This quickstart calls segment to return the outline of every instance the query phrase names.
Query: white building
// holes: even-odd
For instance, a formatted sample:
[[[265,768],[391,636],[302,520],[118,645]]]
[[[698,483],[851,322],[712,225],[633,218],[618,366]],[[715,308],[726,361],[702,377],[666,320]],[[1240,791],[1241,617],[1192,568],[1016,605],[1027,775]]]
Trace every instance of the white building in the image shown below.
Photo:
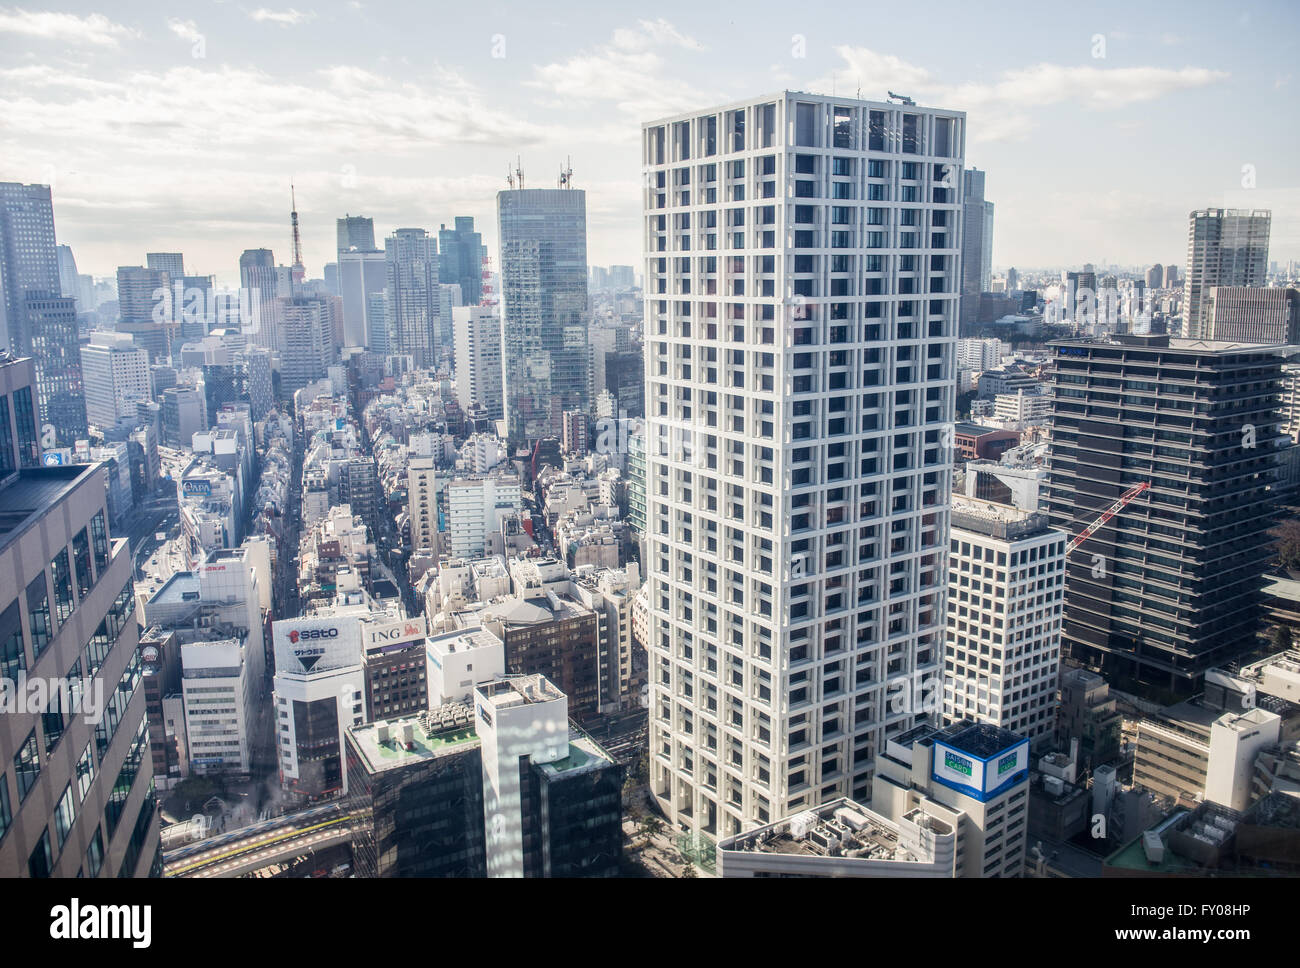
[[[370,615],[366,605],[342,605],[313,616],[285,619],[273,623],[273,642],[275,665],[274,704],[281,782],[286,789],[312,798],[346,792],[346,775],[342,759],[345,728],[365,722],[365,680],[361,644],[361,619]]]
[[[503,418],[502,326],[497,306],[459,306],[452,309],[455,349],[456,396],[461,408],[467,413],[483,407],[490,419],[499,420]]]
[[[112,332],[92,331],[89,344],[81,348],[82,373],[88,423],[99,428],[112,428],[120,419],[137,416],[137,402],[152,399],[148,352],[135,344],[131,334]]]
[[[437,514],[437,495],[440,488],[434,458],[413,457],[408,466],[408,510],[409,514],[412,552],[437,552],[438,519]]]
[[[471,702],[476,687],[505,675],[505,650],[503,641],[490,631],[480,626],[431,636],[426,641],[426,656],[429,705],[431,709],[453,701]]]
[[[1045,516],[974,498],[953,496],[948,591],[948,625],[944,652],[943,713],[945,722],[968,719],[992,724],[1029,738],[1035,745],[1050,739],[1055,728],[1067,534],[1047,526]]]
[[[976,878],[1021,876],[1024,867],[1028,829],[1030,741],[1006,730],[982,723],[960,722],[941,730],[927,724],[888,739],[873,780],[871,808],[897,824],[920,808],[927,815],[942,822],[956,832],[954,876]]]
[[[447,529],[449,536],[449,553],[456,557],[479,557],[487,552],[489,537],[499,533],[502,517],[522,510],[521,487],[517,478],[510,474],[498,473],[456,478],[447,483]]]
[[[932,674],[942,649],[947,526],[952,457],[940,434],[953,421],[965,116],[958,111],[788,92],[655,121],[643,126],[645,279],[646,528],[650,615],[650,786],[671,822],[719,839],[847,794],[865,800],[886,734],[916,721],[910,709],[892,710],[884,695],[886,679]]]
[[[964,338],[956,341],[955,354],[958,368],[980,372],[998,367],[1001,363],[1003,348],[1001,341],[996,338]]]
[[[475,690],[475,730],[480,739],[483,768],[484,814],[487,831],[487,876],[492,877],[523,877],[523,818],[520,759],[527,756],[532,764],[546,764],[565,759],[569,754],[568,698],[543,675],[516,676],[480,685]]]
[[[202,640],[181,644],[181,654],[185,731],[190,771],[196,773],[224,772],[249,775],[251,769],[250,733],[256,717],[255,694],[256,684],[249,660],[262,641],[259,634],[246,640],[234,639]]]
[[[1049,394],[1020,390],[1012,394],[999,394],[994,399],[994,418],[1006,424],[1026,425],[1036,423],[1041,423],[1051,416],[1053,407],[1053,399]]]

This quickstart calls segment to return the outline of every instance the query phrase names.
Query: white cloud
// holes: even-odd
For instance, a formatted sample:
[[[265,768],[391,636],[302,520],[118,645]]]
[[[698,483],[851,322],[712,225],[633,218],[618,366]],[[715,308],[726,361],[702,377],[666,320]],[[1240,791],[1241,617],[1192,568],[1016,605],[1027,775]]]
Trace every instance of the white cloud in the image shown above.
[[[710,100],[710,95],[702,93],[667,70],[665,60],[659,51],[663,48],[699,50],[704,48],[661,18],[656,21],[639,21],[636,27],[616,30],[611,43],[562,61],[534,67],[535,76],[527,85],[545,92],[544,101],[549,106],[560,106],[566,102],[585,104],[597,101],[612,101],[620,111],[641,119],[670,114]]]
[[[136,31],[111,21],[101,14],[96,13],[81,17],[75,14],[45,11],[29,11],[19,8],[0,8],[0,33],[12,33],[24,36],[67,43],[111,47],[118,47],[122,39],[137,35]]]
[[[439,146],[472,145],[518,146],[540,140],[544,128],[485,105],[469,83],[427,84],[385,77],[362,69],[340,66],[319,71],[323,83],[293,82],[254,69],[225,66],[214,70],[183,66],[161,71],[140,70],[111,81],[94,81],[44,67],[22,67],[0,72],[0,137],[41,131],[44,136],[68,139],[68,150],[84,147],[105,156],[244,157],[253,148],[260,159],[320,151],[375,152],[410,155]]]
[[[272,10],[265,8],[260,8],[248,14],[255,22],[270,22],[277,23],[283,26],[295,26],[313,20],[316,14],[312,11],[302,12],[294,8],[281,11]]]
[[[972,143],[1025,139],[1034,125],[1027,111],[1069,102],[1094,110],[1115,109],[1219,82],[1229,76],[1226,72],[1196,67],[1173,69],[1146,66],[1111,68],[1092,66],[1069,66],[1045,63],[1003,71],[993,82],[944,82],[927,68],[873,50],[843,45],[834,48],[846,67],[809,83],[809,90],[820,91],[861,89],[863,97],[881,99],[891,90],[914,97],[918,102],[971,112]]]
[[[168,25],[171,32],[187,42],[194,43],[199,41],[204,37],[194,21],[184,21],[173,19],[168,19]]]

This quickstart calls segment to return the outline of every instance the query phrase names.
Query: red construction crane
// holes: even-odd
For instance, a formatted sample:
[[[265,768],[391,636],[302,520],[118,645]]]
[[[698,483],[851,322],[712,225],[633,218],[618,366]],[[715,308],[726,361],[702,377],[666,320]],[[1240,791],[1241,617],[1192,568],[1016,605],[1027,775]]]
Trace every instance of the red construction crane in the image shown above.
[[[1102,527],[1132,500],[1151,486],[1149,482],[1142,482],[1130,488],[1098,518],[1086,527],[1066,547],[1065,551],[1066,557]]]

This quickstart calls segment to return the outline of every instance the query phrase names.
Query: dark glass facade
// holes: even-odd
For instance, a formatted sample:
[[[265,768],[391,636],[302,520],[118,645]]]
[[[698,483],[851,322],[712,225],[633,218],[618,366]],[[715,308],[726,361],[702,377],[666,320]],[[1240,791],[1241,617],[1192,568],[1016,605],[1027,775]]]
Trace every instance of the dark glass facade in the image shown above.
[[[1106,343],[1066,341],[1051,344],[1055,394],[1047,506],[1052,524],[1075,536],[1135,483],[1151,485],[1069,556],[1062,644],[1067,659],[1108,675],[1117,686],[1156,698],[1192,693],[1205,670],[1253,651],[1274,506],[1282,358],[1268,348],[1133,336]]]
[[[588,309],[585,192],[568,189],[505,190],[498,194],[502,297],[504,306],[503,349],[505,408],[509,439],[512,446],[560,435],[564,410],[588,410]]]

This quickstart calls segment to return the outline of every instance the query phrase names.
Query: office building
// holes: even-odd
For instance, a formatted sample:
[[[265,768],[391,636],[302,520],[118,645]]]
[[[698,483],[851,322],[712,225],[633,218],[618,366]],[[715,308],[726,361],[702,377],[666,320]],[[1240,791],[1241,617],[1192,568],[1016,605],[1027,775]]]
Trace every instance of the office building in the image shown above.
[[[988,723],[956,722],[941,730],[925,724],[887,740],[873,780],[871,808],[897,824],[918,809],[957,832],[954,876],[980,878],[1021,876],[1025,864],[1029,802],[1029,740]]]
[[[622,770],[596,743],[565,720],[565,696],[541,676],[495,681],[480,687],[471,703],[450,702],[414,716],[353,727],[347,731],[348,813],[352,819],[353,851],[359,877],[612,877],[618,874],[622,840],[620,794]]]
[[[561,414],[566,410],[588,410],[588,313],[585,191],[569,188],[553,189],[512,189],[497,193],[501,263],[505,410],[509,442],[515,446],[561,435]]]
[[[438,551],[437,537],[440,527],[438,507],[439,481],[434,459],[430,457],[413,457],[408,464],[408,508],[411,548],[413,553]]]
[[[961,321],[963,325],[970,325],[978,321],[979,294],[990,291],[992,274],[991,263],[994,205],[985,198],[985,172],[972,168],[962,171],[962,275],[961,284],[962,300]]]
[[[1208,327],[1207,338],[1218,341],[1254,343],[1273,343],[1294,345],[1300,342],[1300,289],[1279,287],[1269,288],[1239,286],[1227,287],[1215,286],[1208,290]]]
[[[260,626],[255,639],[224,638],[200,639],[181,645],[182,689],[189,771],[198,774],[219,773],[248,776],[251,771],[251,734],[256,715],[257,686],[246,649],[261,648]]]
[[[275,666],[274,703],[281,783],[286,790],[314,799],[346,793],[343,754],[345,729],[365,722],[365,683],[361,647],[361,616],[370,614],[365,604],[334,605],[317,614],[281,620],[271,623]]]
[[[472,217],[455,217],[452,230],[443,223],[438,234],[439,266],[439,277],[442,283],[458,285],[462,299],[458,305],[469,307],[478,306],[482,300],[482,286],[483,274],[486,270],[487,249],[482,243],[482,235],[474,230],[474,221]]]
[[[40,416],[44,437],[52,429],[55,447],[67,448],[88,437],[87,414],[75,298],[29,292],[24,302],[28,341],[22,352],[29,353],[35,362]]]
[[[161,427],[161,438],[163,446],[175,449],[191,449],[193,435],[209,428],[205,394],[201,389],[188,385],[180,385],[164,390],[162,394]]]
[[[1142,694],[1147,688],[1190,695],[1205,670],[1252,650],[1274,507],[1283,361],[1275,346],[1197,341],[1158,336],[1116,336],[1108,342],[1060,341],[1050,343],[1056,385],[1046,506],[1052,525],[1074,537],[1134,485],[1150,485],[1072,554],[1067,565],[1067,597],[1062,648],[1071,662],[1102,673],[1118,688]],[[1123,408],[1116,394],[1116,380],[1123,380]]]
[[[456,396],[462,410],[468,413],[482,409],[491,420],[503,419],[502,330],[498,307],[471,306],[453,308],[455,347]]]
[[[101,465],[33,468],[29,459],[36,441],[32,361],[12,358],[0,361],[0,575],[8,576],[0,586],[0,676],[11,682],[46,683],[48,702],[24,703],[5,714],[5,729],[0,732],[0,878],[161,876],[158,824],[143,699],[135,701],[141,678],[133,571],[128,540],[110,535]]]
[[[440,363],[439,321],[441,295],[439,287],[437,241],[422,228],[403,228],[395,231],[385,242],[386,291],[390,334],[396,338],[396,345],[389,348],[389,352],[411,356],[416,368],[435,367]]]
[[[522,511],[521,483],[513,473],[502,471],[454,478],[446,483],[448,550],[453,557],[464,558],[480,557],[488,551],[489,537],[500,532],[502,518]],[[417,472],[412,461],[412,473]],[[411,494],[414,501],[415,492],[412,488]]]
[[[1257,287],[1266,285],[1271,213],[1265,210],[1206,209],[1192,212],[1189,217],[1188,264],[1182,305],[1183,335],[1193,339],[1210,339],[1210,290],[1215,287]],[[1166,289],[1174,284],[1166,277]]]
[[[343,346],[374,346],[371,342],[377,332],[383,333],[386,340],[391,339],[388,335],[388,304],[375,298],[384,294],[387,281],[387,263],[383,250],[355,248],[339,252],[338,274],[343,308]],[[398,352],[392,344],[386,350],[376,349],[390,353]],[[385,314],[382,318],[378,313],[381,308]]]
[[[180,280],[184,275],[183,254],[178,252],[155,252],[146,254],[146,263],[148,268],[165,272],[174,280]]]
[[[378,720],[413,715],[431,707],[428,674],[427,621],[425,616],[405,617],[397,614],[377,616],[376,620],[362,623],[363,660],[367,710],[371,719]]]
[[[1145,274],[1145,281],[1147,289],[1152,290],[1157,290],[1163,288],[1164,280],[1164,273],[1162,265],[1158,263],[1148,268]]]
[[[328,368],[335,360],[334,339],[334,301],[321,297],[303,296],[281,301],[281,336],[283,347],[281,362],[281,394],[290,396],[298,390],[326,377]]]
[[[243,251],[239,261],[240,281],[241,329],[248,342],[273,352],[280,351],[278,324],[277,300],[279,286],[273,252],[268,249],[252,249]]]
[[[337,234],[337,251],[340,253],[355,249],[361,251],[374,251],[376,247],[373,219],[367,217],[346,215],[336,220]]]
[[[948,598],[948,622],[942,684],[944,722],[969,719],[1003,728],[1028,738],[1035,747],[1051,740],[1055,731],[1060,658],[1061,617],[1064,604],[1064,533],[1048,527],[1046,515],[1023,511],[1006,505],[955,495],[952,500]]]
[[[885,697],[886,681],[917,681],[937,671],[942,652],[951,460],[940,434],[952,422],[960,267],[960,196],[945,183],[944,167],[962,168],[965,118],[950,111],[790,92],[644,124],[645,201],[646,515],[650,666],[650,787],[671,822],[716,839],[845,795],[865,800],[886,733],[912,726],[914,709],[892,710]]]
[[[62,294],[53,214],[51,188],[47,185],[0,182],[0,349],[10,349],[21,355],[29,355],[30,332],[26,319],[25,301],[29,293]]]

